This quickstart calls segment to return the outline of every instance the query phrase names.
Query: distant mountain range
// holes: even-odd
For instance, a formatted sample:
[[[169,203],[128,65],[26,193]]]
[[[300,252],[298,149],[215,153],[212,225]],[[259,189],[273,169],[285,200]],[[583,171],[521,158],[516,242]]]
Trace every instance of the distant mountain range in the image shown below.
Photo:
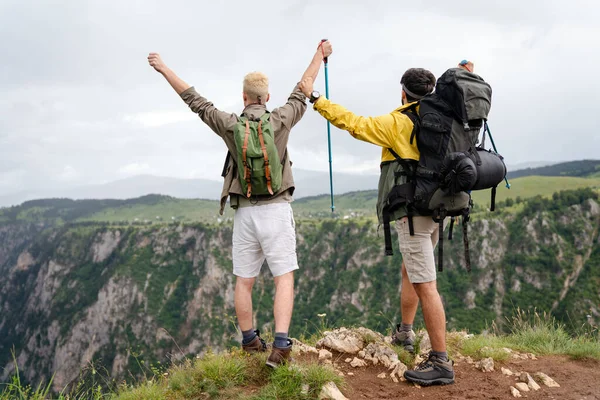
[[[136,176],[103,184],[89,185],[70,188],[61,188],[46,190],[36,190],[26,191],[0,196],[0,207],[4,207],[21,204],[25,201],[46,198],[99,199],[129,199],[151,194],[161,194],[179,198],[198,198],[214,200],[219,199],[222,189],[222,181],[202,179],[185,179],[147,175]],[[294,169],[294,178],[296,186],[295,198],[312,196],[329,193],[329,173],[325,172]],[[371,174],[367,175],[340,173],[335,173],[334,178],[334,193],[339,194],[362,190],[377,189],[378,176]]]
[[[197,179],[185,179],[147,175],[139,175],[132,177],[103,184],[89,185],[70,188],[60,188],[45,190],[34,190],[21,192],[0,196],[0,207],[6,207],[20,204],[28,200],[48,198],[96,199],[129,199],[143,196],[149,194],[161,194],[183,199],[196,198],[215,200],[219,198],[222,188],[222,182],[217,180]],[[513,178],[531,175],[560,176],[581,176],[592,175],[595,171],[600,172],[600,160],[584,160],[561,163],[543,162],[545,161],[523,163],[508,167],[509,173],[508,177]],[[300,198],[329,193],[329,176],[328,172],[294,169],[294,175],[296,186],[295,198]],[[372,190],[377,188],[379,176],[372,174],[362,174],[334,173],[334,191],[336,195],[353,191]]]

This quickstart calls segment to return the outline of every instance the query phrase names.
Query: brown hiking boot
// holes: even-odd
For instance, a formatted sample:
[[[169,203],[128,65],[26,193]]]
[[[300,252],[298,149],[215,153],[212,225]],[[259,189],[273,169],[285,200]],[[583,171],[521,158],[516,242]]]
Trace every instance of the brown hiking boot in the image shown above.
[[[260,336],[260,332],[259,330],[255,330],[256,335],[257,335],[250,343],[246,344],[242,344],[242,347],[244,351],[251,354],[254,353],[261,352],[265,352],[267,351],[267,347],[266,343]]]
[[[289,362],[294,361],[290,356],[292,349],[292,342],[288,339],[289,346],[285,348],[280,348],[273,346],[271,353],[266,361],[266,365],[274,369]]]

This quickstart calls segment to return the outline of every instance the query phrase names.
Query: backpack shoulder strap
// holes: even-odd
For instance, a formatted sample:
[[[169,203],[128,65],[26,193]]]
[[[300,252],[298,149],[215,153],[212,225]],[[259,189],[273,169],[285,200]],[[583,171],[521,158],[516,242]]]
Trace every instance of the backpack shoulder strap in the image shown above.
[[[263,154],[265,169],[265,175],[267,182],[267,188],[270,195],[274,194],[272,187],[271,175],[271,171],[268,154],[265,143],[262,129],[263,117],[262,117],[258,124],[258,136],[261,148]],[[268,119],[268,115],[266,118]]]
[[[417,134],[420,129],[421,124],[420,122],[420,118],[418,114],[417,109],[421,101],[417,101],[412,105],[408,108],[402,111],[401,113],[407,116],[413,123],[413,130],[411,134],[410,140],[410,144],[412,145]]]

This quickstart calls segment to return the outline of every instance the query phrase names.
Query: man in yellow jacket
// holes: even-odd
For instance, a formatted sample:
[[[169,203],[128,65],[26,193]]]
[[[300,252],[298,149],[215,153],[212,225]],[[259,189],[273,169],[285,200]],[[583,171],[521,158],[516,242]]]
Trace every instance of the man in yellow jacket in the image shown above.
[[[449,384],[454,382],[453,362],[449,360],[446,350],[445,334],[446,330],[445,315],[442,302],[437,289],[434,250],[439,238],[439,225],[429,216],[413,216],[414,235],[410,235],[406,207],[395,210],[390,219],[395,220],[399,238],[399,246],[403,257],[402,274],[401,299],[402,324],[398,324],[393,336],[393,343],[403,345],[410,350],[414,340],[412,325],[420,299],[427,330],[431,340],[432,350],[428,358],[414,370],[405,372],[405,379],[422,385]],[[300,88],[313,104],[313,108],[336,127],[346,130],[355,138],[382,147],[381,170],[378,192],[377,213],[381,224],[383,210],[388,194],[393,186],[407,182],[408,165],[418,163],[419,157],[417,142],[413,136],[414,121],[418,120],[418,100],[433,91],[436,80],[432,72],[419,68],[411,68],[405,72],[401,79],[402,91],[402,106],[388,114],[376,117],[367,117],[357,116],[340,105],[334,104],[313,90],[313,79],[302,80]]]

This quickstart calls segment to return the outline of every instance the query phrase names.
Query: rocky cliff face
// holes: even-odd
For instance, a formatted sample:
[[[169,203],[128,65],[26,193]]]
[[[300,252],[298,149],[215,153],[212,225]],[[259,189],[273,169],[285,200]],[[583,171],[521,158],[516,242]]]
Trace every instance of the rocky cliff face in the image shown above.
[[[99,224],[81,224],[51,227],[11,223],[0,227],[0,273],[3,279],[0,289],[0,355],[1,379],[6,380],[13,371],[10,350],[14,347],[19,367],[27,379],[34,382],[54,374],[54,387],[62,388],[77,376],[81,368],[91,362],[101,364],[115,377],[139,373],[142,366],[237,343],[233,302],[234,279],[231,273],[231,227],[205,225],[103,226]],[[518,307],[552,311],[558,318],[575,325],[600,322],[600,205],[594,200],[588,199],[557,211],[543,209],[476,220],[470,224],[470,242],[473,273],[465,272],[461,230],[455,229],[454,240],[445,244],[445,270],[439,274],[439,285],[446,308],[450,328],[466,328],[480,332],[493,321],[500,325]],[[316,314],[325,313],[331,324],[359,324],[384,332],[398,315],[401,258],[383,256],[383,239],[373,222],[357,220],[298,221],[298,252],[301,269],[297,274],[295,315],[291,333],[295,336],[314,331],[319,322]],[[257,281],[253,297],[257,327],[271,330],[273,285],[267,268]]]

